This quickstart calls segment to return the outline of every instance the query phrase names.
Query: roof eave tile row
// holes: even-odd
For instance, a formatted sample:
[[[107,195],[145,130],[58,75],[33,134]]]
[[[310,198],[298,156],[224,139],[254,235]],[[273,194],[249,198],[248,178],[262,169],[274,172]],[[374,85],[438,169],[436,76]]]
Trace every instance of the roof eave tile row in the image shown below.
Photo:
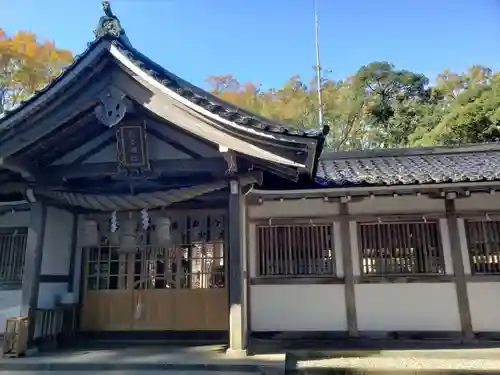
[[[326,134],[326,127],[323,131],[293,129],[266,119],[260,118],[221,100],[215,96],[193,86],[177,77],[159,65],[155,63],[138,51],[122,44],[117,39],[112,42],[129,60],[142,70],[166,87],[174,91],[185,98],[208,111],[236,124],[268,132],[287,135],[311,138],[323,138]]]
[[[320,160],[316,177],[316,182],[321,186],[333,187],[340,186],[392,186],[396,185],[429,184],[490,181],[500,181],[500,151],[493,151],[489,152],[462,153],[435,155],[408,155],[385,157],[346,158],[338,159],[325,158]]]
[[[32,95],[25,99],[21,101],[13,108],[9,110],[4,110],[4,112],[0,114],[0,124],[5,120],[10,117],[22,110],[30,104],[34,102],[40,97],[50,90],[58,83],[84,58],[88,55],[93,48],[97,45],[101,38],[99,38],[87,44],[87,48],[80,54],[75,56],[72,62],[55,77],[33,93]]]

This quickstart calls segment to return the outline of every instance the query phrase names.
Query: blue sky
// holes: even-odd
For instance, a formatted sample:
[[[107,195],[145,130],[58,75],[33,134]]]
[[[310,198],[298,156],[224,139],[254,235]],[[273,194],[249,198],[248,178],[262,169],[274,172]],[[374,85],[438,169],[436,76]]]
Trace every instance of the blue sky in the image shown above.
[[[112,9],[117,14],[134,46],[169,70],[197,85],[204,86],[205,76],[232,74],[242,81],[252,80],[268,88],[283,84],[294,73],[309,78],[313,75],[312,67],[315,63],[313,0],[111,0]],[[445,68],[455,71],[462,71],[472,64],[478,63],[500,70],[500,0],[317,0],[320,17],[320,34],[322,67],[331,70],[329,78],[342,78],[356,71],[361,65],[374,61],[390,61],[398,67],[426,74],[431,78]],[[101,14],[100,0],[0,0],[0,27],[11,33],[19,29],[34,31],[42,37],[55,41],[58,46],[71,49],[76,55],[84,50],[87,42],[93,39],[93,31]]]

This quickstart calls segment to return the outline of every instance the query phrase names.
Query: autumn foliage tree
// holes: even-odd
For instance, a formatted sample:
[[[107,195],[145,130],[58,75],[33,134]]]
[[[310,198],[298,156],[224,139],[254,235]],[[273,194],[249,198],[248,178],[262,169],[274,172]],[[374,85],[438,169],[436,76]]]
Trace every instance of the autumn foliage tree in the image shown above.
[[[455,73],[446,69],[434,79],[435,85],[429,85],[429,78],[419,73],[399,69],[387,62],[374,62],[360,68],[356,73],[340,81],[323,79],[322,84],[324,123],[331,128],[327,148],[335,150],[398,147],[427,146],[432,145],[500,141],[500,74],[480,65],[471,66],[466,72]],[[290,126],[311,129],[318,127],[318,103],[315,79],[305,83],[300,76],[292,76],[282,87],[263,90],[257,85],[250,83],[240,84],[236,78],[230,75],[208,77],[207,82],[213,93],[228,101],[255,113],[286,123]]]
[[[324,125],[331,127],[327,147],[334,150],[358,149],[382,147],[404,147],[500,141],[500,73],[480,65],[474,65],[464,72],[452,72],[446,69],[431,81],[435,84],[429,85],[429,78],[419,73],[397,68],[388,62],[373,62],[359,68],[357,72],[339,81],[323,79],[321,85],[323,99]],[[54,42],[39,41],[35,33],[19,31],[10,36],[0,28],[0,113],[15,106],[22,100],[30,96],[56,76],[72,61],[71,51],[56,48]],[[280,87],[263,90],[260,85],[252,82],[240,83],[238,79],[229,75],[207,77],[207,82],[210,91],[224,100],[262,116],[286,123],[291,127],[310,129],[318,128],[318,104],[316,78],[308,81],[297,75],[293,76]]]
[[[54,42],[44,41],[39,41],[36,35],[32,32],[20,31],[10,36],[2,29],[0,29],[0,113],[7,109],[14,107],[22,100],[30,96],[52,79],[68,64],[72,61],[72,53],[67,50],[56,48]]]

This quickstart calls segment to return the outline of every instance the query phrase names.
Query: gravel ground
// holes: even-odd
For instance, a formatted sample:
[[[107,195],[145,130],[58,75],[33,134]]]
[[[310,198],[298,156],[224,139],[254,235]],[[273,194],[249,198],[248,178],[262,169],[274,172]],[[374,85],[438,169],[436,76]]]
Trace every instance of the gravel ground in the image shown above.
[[[312,370],[329,368],[334,369],[371,370],[412,370],[437,371],[449,370],[482,371],[500,371],[500,359],[482,359],[442,358],[404,357],[356,357],[344,358],[340,357],[336,358],[297,362],[297,370],[303,370],[308,369]]]

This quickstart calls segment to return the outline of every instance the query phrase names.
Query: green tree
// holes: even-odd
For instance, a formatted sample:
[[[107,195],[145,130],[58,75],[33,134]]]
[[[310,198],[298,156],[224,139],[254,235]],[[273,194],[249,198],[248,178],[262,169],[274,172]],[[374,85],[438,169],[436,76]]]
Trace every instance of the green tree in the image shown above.
[[[450,105],[442,118],[423,139],[423,144],[456,144],[500,141],[500,73],[485,78],[481,75],[474,75],[479,72],[474,69],[470,69],[467,75],[464,88]]]
[[[401,147],[498,141],[500,136],[500,76],[489,69],[480,65],[471,66],[466,72],[454,73],[446,69],[434,79],[435,84],[430,87],[428,78],[421,74],[395,68],[392,64],[385,62],[374,62],[360,68],[357,73],[339,81],[324,79],[321,84],[324,112],[324,123],[331,128],[327,141],[327,148],[337,150],[389,147]],[[241,86],[234,77],[227,75],[211,81],[212,92],[233,103],[257,114],[287,123],[291,127],[310,129],[318,128],[318,106],[316,80],[305,83],[300,76],[292,76],[282,87],[261,91],[258,85],[248,83]]]
[[[417,108],[428,99],[429,95],[426,86],[430,80],[423,75],[404,70],[397,70],[393,65],[386,62],[374,62],[361,68],[355,76],[361,86],[365,88],[366,114],[365,119],[370,125],[373,136],[370,146],[381,147],[395,147],[408,145],[410,136],[418,128]]]

